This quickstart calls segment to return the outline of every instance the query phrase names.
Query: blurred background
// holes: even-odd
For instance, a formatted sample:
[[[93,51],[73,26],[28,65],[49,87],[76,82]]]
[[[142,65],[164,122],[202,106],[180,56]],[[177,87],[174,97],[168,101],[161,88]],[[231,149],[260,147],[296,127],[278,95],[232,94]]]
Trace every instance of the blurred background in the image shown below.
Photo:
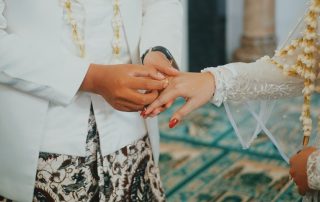
[[[244,19],[245,9],[249,12],[257,10],[255,14],[251,14],[252,18],[246,20],[252,22],[253,29],[255,27],[255,20],[259,22],[259,20],[267,24],[257,27],[262,32],[268,30],[265,35],[273,34],[277,45],[283,43],[290,32],[301,17],[307,7],[308,0],[250,0],[246,2],[245,0],[203,0],[199,1],[193,0],[181,0],[183,4],[185,13],[184,18],[184,30],[185,30],[182,67],[186,70],[197,71],[206,66],[214,66],[223,64],[233,61],[234,52],[241,46],[241,38],[245,33],[244,26],[245,24]],[[274,24],[274,32],[271,34],[269,28]],[[259,38],[259,32],[256,37]],[[263,13],[259,10],[262,9]]]
[[[288,173],[288,165],[280,156],[278,152],[265,135],[261,134],[249,150],[243,150],[232,129],[223,107],[218,108],[209,104],[190,114],[176,129],[169,129],[167,125],[171,114],[184,103],[180,99],[170,110],[160,115],[161,148],[160,167],[162,178],[167,195],[168,201],[192,201],[201,202],[210,201],[227,202],[258,201],[301,201],[301,197],[297,193],[295,186],[290,183]],[[253,61],[265,55],[273,55],[274,49],[283,43],[290,32],[295,26],[306,10],[308,0],[182,0],[185,11],[184,24],[184,39],[182,69],[186,71],[193,71],[197,72],[206,67],[222,65],[234,61],[241,61],[248,62]],[[293,111],[290,115],[298,120],[300,113],[301,102],[292,100],[279,107],[279,120],[282,112]],[[291,126],[281,124],[276,115],[272,122],[275,129],[290,135]],[[249,120],[244,116],[243,123]]]

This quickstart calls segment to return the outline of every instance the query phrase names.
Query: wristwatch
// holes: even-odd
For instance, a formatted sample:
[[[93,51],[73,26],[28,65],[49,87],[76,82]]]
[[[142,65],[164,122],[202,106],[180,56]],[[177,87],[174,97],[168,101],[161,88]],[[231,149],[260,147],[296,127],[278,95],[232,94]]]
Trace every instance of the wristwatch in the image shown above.
[[[144,63],[144,59],[146,55],[150,52],[158,51],[159,52],[163,53],[165,56],[170,62],[172,66],[173,67],[178,70],[179,70],[179,68],[174,58],[168,49],[164,47],[160,46],[157,46],[153,47],[149,49],[143,54],[141,58],[142,64]]]

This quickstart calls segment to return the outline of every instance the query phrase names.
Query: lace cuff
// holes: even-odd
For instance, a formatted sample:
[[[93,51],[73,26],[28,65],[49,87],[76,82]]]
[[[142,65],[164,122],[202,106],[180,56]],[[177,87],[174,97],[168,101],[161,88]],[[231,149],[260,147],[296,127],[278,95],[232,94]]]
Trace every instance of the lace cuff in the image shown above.
[[[219,107],[219,106],[223,105],[221,104],[227,100],[227,94],[228,90],[227,89],[231,87],[229,86],[232,86],[233,77],[235,77],[236,72],[232,71],[233,70],[228,67],[233,65],[232,64],[228,64],[230,65],[227,65],[215,68],[216,67],[210,67],[203,70],[200,72],[209,72],[214,75],[215,79],[215,92],[213,97],[210,102]]]
[[[224,102],[229,100],[232,101],[239,101],[264,100],[271,100],[302,95],[303,84],[303,80],[294,77],[284,76],[281,70],[267,60],[267,58],[263,58],[253,63],[233,63],[215,68],[208,68],[203,70],[203,72],[210,72],[215,75],[216,89],[215,94],[211,102],[219,107]]]
[[[307,166],[308,184],[310,188],[316,190],[320,190],[320,150],[314,152],[309,156]]]

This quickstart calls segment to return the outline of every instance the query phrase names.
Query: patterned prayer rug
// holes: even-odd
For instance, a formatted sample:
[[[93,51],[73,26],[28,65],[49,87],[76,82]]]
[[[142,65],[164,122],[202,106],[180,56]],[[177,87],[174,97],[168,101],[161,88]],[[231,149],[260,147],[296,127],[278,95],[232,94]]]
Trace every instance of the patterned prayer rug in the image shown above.
[[[290,183],[288,173],[288,165],[281,157],[276,149],[265,135],[260,135],[251,148],[247,150],[243,150],[230,124],[223,107],[217,108],[209,104],[190,114],[181,125],[173,129],[168,128],[168,121],[172,112],[181,106],[182,102],[181,99],[168,111],[160,115],[159,121],[161,134],[161,148],[160,165],[161,175],[168,201],[213,202],[230,202],[277,201],[275,202],[301,201],[301,197],[297,193],[295,185]],[[301,105],[293,104],[292,108],[296,107],[300,108]]]

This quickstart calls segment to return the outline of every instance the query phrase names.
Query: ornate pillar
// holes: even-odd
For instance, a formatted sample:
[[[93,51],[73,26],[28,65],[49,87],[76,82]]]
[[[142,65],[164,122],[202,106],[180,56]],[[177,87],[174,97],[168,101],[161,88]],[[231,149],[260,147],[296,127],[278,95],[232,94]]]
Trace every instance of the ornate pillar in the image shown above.
[[[245,0],[244,9],[244,32],[241,40],[241,44],[240,48],[235,51],[234,56],[234,60],[236,61],[251,62],[265,55],[269,55],[272,56],[276,47],[275,26],[275,0]]]

